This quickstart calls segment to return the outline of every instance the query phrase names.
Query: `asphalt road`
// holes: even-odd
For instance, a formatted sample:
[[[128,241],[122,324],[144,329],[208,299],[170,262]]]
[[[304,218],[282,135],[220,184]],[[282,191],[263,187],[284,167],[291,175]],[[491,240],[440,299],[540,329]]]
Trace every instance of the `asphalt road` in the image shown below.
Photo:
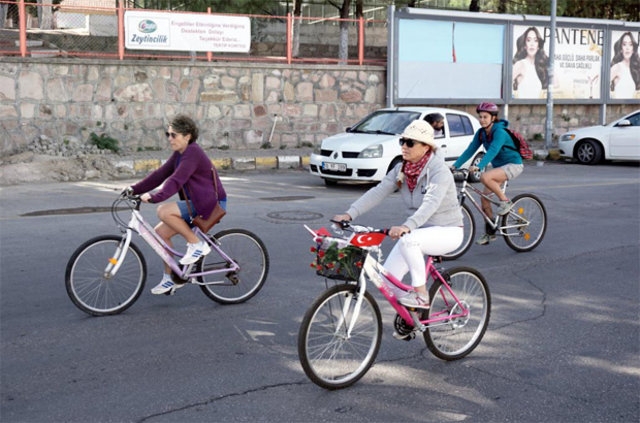
[[[363,186],[341,185],[327,189],[320,180],[300,171],[227,174],[223,179],[230,198],[229,211],[219,228],[243,227],[256,232],[267,244],[271,257],[271,272],[263,291],[243,305],[222,306],[208,299],[197,287],[187,286],[171,297],[150,295],[149,290],[161,277],[161,262],[139,238],[133,238],[147,258],[149,276],[144,294],[129,310],[117,316],[92,318],[73,306],[64,289],[65,264],[76,247],[94,235],[119,233],[106,209],[126,182],[43,184],[6,187],[0,190],[0,414],[1,422],[137,422],[288,421],[383,422],[637,422],[640,418],[639,244],[640,168],[636,165],[612,164],[590,167],[549,162],[543,166],[530,166],[510,187],[510,193],[531,192],[539,196],[547,208],[549,224],[545,239],[535,251],[517,254],[500,239],[488,246],[473,246],[466,255],[446,266],[464,265],[478,268],[490,282],[493,304],[490,326],[480,346],[464,360],[446,363],[432,356],[421,339],[408,342],[393,340],[392,313],[378,293],[385,321],[382,345],[375,365],[360,382],[348,389],[330,392],[319,388],[306,378],[297,359],[297,331],[305,310],[325,286],[310,268],[310,239],[302,224],[320,228],[365,190]],[[398,222],[395,197],[379,210],[359,222],[382,227]],[[155,209],[145,206],[144,216],[155,223]]]

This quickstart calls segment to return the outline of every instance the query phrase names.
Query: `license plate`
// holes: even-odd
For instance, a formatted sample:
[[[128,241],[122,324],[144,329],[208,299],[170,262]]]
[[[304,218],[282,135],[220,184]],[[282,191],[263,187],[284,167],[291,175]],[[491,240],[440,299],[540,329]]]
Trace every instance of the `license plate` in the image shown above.
[[[331,163],[323,162],[322,166],[324,170],[334,171],[341,172],[346,172],[347,168],[347,164],[337,163]]]

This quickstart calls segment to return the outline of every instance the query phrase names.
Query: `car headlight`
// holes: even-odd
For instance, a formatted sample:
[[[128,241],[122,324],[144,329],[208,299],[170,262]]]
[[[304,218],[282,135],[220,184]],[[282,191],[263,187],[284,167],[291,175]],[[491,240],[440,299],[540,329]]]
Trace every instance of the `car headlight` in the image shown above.
[[[320,155],[321,153],[321,144],[316,144],[318,145],[315,145],[312,152],[314,153],[312,154]]]
[[[560,137],[560,141],[571,141],[575,139],[576,135],[571,133],[566,133],[568,134],[565,134]]]
[[[358,156],[360,158],[378,158],[382,157],[383,153],[383,148],[381,144],[375,144],[377,145],[370,146],[363,150]]]

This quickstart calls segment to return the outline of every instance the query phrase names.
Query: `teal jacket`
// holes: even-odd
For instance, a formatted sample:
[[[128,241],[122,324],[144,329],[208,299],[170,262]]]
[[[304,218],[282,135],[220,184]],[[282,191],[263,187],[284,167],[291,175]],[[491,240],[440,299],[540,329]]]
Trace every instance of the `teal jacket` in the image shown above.
[[[477,131],[468,147],[456,161],[453,165],[457,169],[472,157],[482,144],[486,151],[478,166],[482,171],[490,162],[494,168],[503,166],[507,164],[523,164],[522,159],[510,136],[505,130],[509,125],[508,121],[501,119],[493,124],[488,138],[484,129],[482,128]]]

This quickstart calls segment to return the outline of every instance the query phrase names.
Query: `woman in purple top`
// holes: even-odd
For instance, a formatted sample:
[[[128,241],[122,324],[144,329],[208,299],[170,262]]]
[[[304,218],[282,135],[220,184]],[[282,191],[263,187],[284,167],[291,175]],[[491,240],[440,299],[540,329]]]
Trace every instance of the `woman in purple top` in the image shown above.
[[[201,257],[209,253],[211,249],[207,243],[198,239],[191,229],[191,218],[200,215],[205,219],[209,217],[218,201],[226,209],[226,194],[219,179],[215,182],[219,192],[215,192],[212,177],[212,164],[206,153],[196,142],[199,132],[194,120],[184,115],[178,115],[171,122],[166,133],[173,153],[165,163],[131,188],[134,194],[142,193],[141,200],[148,203],[159,203],[179,193],[180,201],[160,204],[157,209],[157,214],[161,222],[154,228],[160,237],[172,246],[171,238],[178,233],[187,240],[187,252],[179,263],[186,265],[194,263]],[[165,270],[161,282],[151,290],[153,294],[163,294],[183,286],[172,281],[170,267],[165,263]],[[149,192],[162,184],[162,188],[153,194]],[[191,216],[186,201],[191,201]]]

